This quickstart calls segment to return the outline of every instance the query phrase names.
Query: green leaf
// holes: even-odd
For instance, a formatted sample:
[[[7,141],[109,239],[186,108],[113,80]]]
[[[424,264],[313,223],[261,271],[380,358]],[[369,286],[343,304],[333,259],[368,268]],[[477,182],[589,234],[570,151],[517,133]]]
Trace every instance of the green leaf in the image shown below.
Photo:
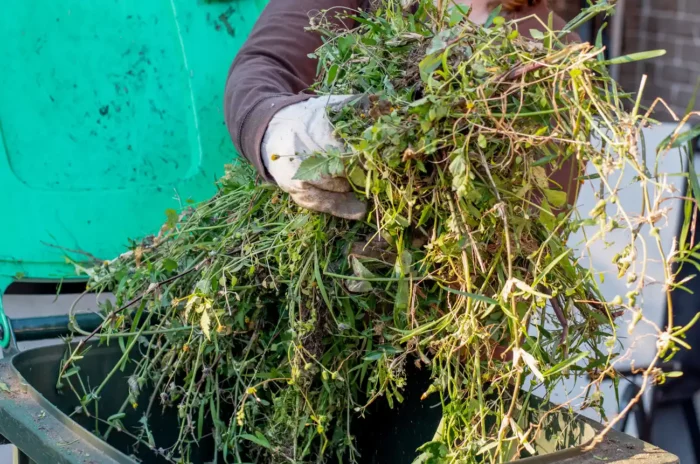
[[[198,440],[201,440],[203,433],[204,422],[205,410],[205,403],[201,401],[199,408],[198,420],[197,424],[197,436]]]
[[[429,205],[424,206],[419,220],[416,226],[416,227],[420,227],[427,223],[430,218],[432,217],[433,209],[431,204],[427,204]]]
[[[532,166],[541,166],[549,164],[553,159],[559,158],[560,154],[552,154],[545,157],[541,158],[540,158],[531,163]]]
[[[700,185],[695,168],[695,163],[694,158],[696,158],[692,155],[688,157],[688,169],[689,181],[692,192],[692,196],[698,201],[700,198]],[[692,147],[690,142],[688,142],[688,153],[693,153]]]
[[[124,413],[117,413],[107,418],[107,422],[111,422],[122,419],[122,418],[126,417],[126,414]]]
[[[478,139],[478,144],[480,148],[484,149],[487,147],[488,143],[487,139],[486,138],[483,134],[479,134]]]
[[[451,38],[451,30],[445,30],[436,35],[431,41],[430,45],[426,51],[426,55],[430,55],[443,50],[447,47],[448,42]]]
[[[654,50],[650,51],[634,53],[618,57],[608,60],[602,62],[601,64],[606,65],[615,65],[629,63],[644,60],[656,58],[662,56],[666,54],[666,50]]]
[[[678,148],[697,137],[700,136],[700,125],[687,131],[681,133],[677,135],[672,134],[662,141],[662,142],[659,146],[658,153],[671,149]]]
[[[443,460],[448,455],[449,450],[441,441],[432,441],[421,446],[417,451],[422,453],[414,460],[412,464],[442,464],[447,461]]]
[[[10,393],[11,391],[7,384],[3,382],[0,382],[0,391],[7,393]]]
[[[403,216],[399,214],[397,214],[394,219],[396,223],[400,225],[401,227],[406,228],[410,226],[410,224],[407,219]]]
[[[326,84],[328,85],[332,85],[338,73],[339,68],[337,64],[333,64],[329,70],[326,77]]]
[[[405,351],[402,349],[394,346],[392,345],[384,344],[382,345],[378,345],[376,348],[381,351],[389,355],[393,355],[402,353]]]
[[[561,362],[551,368],[542,374],[546,377],[559,373],[572,366],[589,356],[591,352],[582,352],[577,355]]]
[[[358,278],[371,279],[376,277],[372,272],[367,269],[357,257],[353,256],[351,258],[351,265],[353,270],[353,274]]]
[[[348,290],[352,293],[361,294],[370,292],[374,289],[370,281],[364,280],[347,280],[345,284]],[[364,266],[357,257],[353,256],[350,259],[353,271],[353,275],[361,279],[371,279],[376,276]]]
[[[464,157],[461,155],[459,155],[454,158],[454,160],[450,163],[449,170],[453,177],[460,177],[464,175],[466,171],[466,163]]]
[[[597,56],[599,62],[604,62],[603,41],[603,32],[609,23],[605,22],[600,28],[597,33],[595,47],[599,52]]]
[[[536,40],[540,40],[544,39],[544,34],[543,32],[536,29],[530,29],[530,31],[529,31],[532,38]]]
[[[67,370],[63,376],[63,378],[67,378],[77,374],[80,372],[80,367],[78,366],[72,368]]]
[[[463,20],[468,14],[469,8],[462,5],[455,5],[451,10],[450,18],[449,23],[450,27],[453,27]]]
[[[553,35],[550,31],[554,30],[553,19],[553,12],[550,12],[548,19],[547,28],[548,32],[545,34],[545,38],[543,42],[543,46],[548,50],[551,50],[553,42]]]
[[[375,32],[379,30],[380,28],[379,24],[378,24],[360,16],[354,15],[349,16],[349,17],[359,24],[362,24],[371,28]]]
[[[364,357],[363,356],[363,360],[370,361],[376,361],[380,359],[384,356],[384,352],[378,351],[374,351],[369,353]]]
[[[166,225],[168,229],[174,229],[177,225],[179,218],[179,216],[176,210],[172,209],[166,209],[165,213],[167,218]]]
[[[211,339],[211,320],[208,311],[204,310],[202,313],[200,321],[200,326],[204,334],[209,342]]]
[[[545,169],[540,166],[535,166],[531,171],[532,176],[533,176],[536,183],[542,190],[547,189],[549,185],[549,178]]]
[[[462,291],[440,285],[440,287],[447,291],[447,292],[455,294],[469,298],[478,301],[490,304],[496,305],[500,304],[495,300],[485,296],[467,292]]]
[[[572,252],[572,249],[566,248],[562,253],[549,263],[543,271],[536,278],[533,283],[535,286],[540,283],[541,280],[548,276],[558,263],[560,262]]]
[[[162,267],[164,271],[168,272],[172,272],[178,269],[178,263],[172,259],[166,258],[162,263]]]
[[[484,454],[499,446],[499,442],[494,440],[489,443],[486,444],[480,448],[477,452],[477,456],[483,455]]]
[[[373,289],[371,282],[363,280],[346,280],[345,284],[347,289],[350,293],[357,294],[370,293]]]
[[[419,70],[423,81],[426,81],[429,76],[442,64],[442,53],[435,53],[426,56],[419,64]]]
[[[331,156],[317,155],[310,156],[302,161],[293,179],[307,181],[314,181],[319,180],[325,177],[334,177],[343,173],[344,168],[342,160],[339,156],[332,154]]]
[[[311,156],[302,161],[293,179],[300,180],[319,180],[324,176],[327,162],[322,156]]]
[[[341,176],[344,172],[344,167],[343,160],[338,156],[332,156],[328,158],[328,166],[327,170],[328,176],[333,177],[337,177]]]
[[[355,186],[359,188],[364,188],[366,183],[366,175],[364,171],[358,166],[354,166],[350,171],[348,175],[348,180]]]
[[[493,24],[496,26],[500,26],[504,24],[505,22],[505,18],[501,16],[496,16],[493,20]]]
[[[484,28],[489,28],[494,22],[495,18],[499,16],[501,12],[502,8],[502,5],[498,5],[490,14],[489,16],[483,25]]]
[[[410,290],[409,289],[409,284],[408,280],[404,280],[399,282],[395,298],[394,305],[394,313],[401,312],[408,307]]]
[[[549,203],[553,206],[557,208],[561,207],[565,205],[567,201],[567,196],[566,192],[550,189],[544,189],[544,193]]]
[[[542,224],[550,231],[554,230],[556,227],[556,218],[552,212],[549,203],[545,198],[542,203],[539,218]]]
[[[686,201],[685,203],[683,216],[684,220],[682,225],[680,234],[680,238],[678,242],[680,246],[680,251],[684,251],[689,244],[687,240],[688,234],[690,231],[690,221],[693,221],[694,206],[694,202],[690,201]],[[688,195],[692,197],[693,195],[693,190],[692,183],[689,189]],[[693,163],[689,162],[689,171],[691,170],[690,165]]]
[[[264,435],[259,432],[256,432],[256,435],[247,434],[243,434],[239,435],[239,439],[240,438],[250,441],[258,445],[267,449],[272,449],[272,448],[268,440]]]
[[[347,53],[355,42],[354,36],[348,35],[338,37],[337,42],[338,49],[341,55],[343,55]]]
[[[425,105],[429,103],[433,103],[434,102],[434,98],[429,96],[428,97],[424,97],[420,99],[416,100],[407,105],[411,108],[419,107]]]
[[[403,350],[394,346],[385,344],[377,346],[375,351],[368,353],[363,359],[367,361],[375,361],[383,358],[385,355],[390,356],[398,354],[403,353]]]
[[[319,290],[324,301],[329,308],[333,307],[327,293],[321,274],[319,262],[318,251],[314,252],[314,258],[313,262],[314,268],[314,277],[318,286],[318,290]]]

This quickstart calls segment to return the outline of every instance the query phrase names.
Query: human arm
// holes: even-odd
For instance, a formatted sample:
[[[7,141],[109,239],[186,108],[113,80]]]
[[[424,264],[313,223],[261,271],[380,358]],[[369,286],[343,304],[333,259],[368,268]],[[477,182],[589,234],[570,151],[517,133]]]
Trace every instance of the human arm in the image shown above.
[[[326,185],[318,186],[291,180],[302,158],[291,156],[338,145],[326,116],[323,100],[307,91],[316,76],[317,61],[308,56],[322,44],[321,35],[304,30],[310,23],[310,15],[328,9],[328,19],[349,28],[354,26],[338,18],[336,13],[364,8],[364,0],[271,0],[230,68],[225,93],[225,109],[226,123],[236,148],[256,169],[264,180],[277,183],[291,194],[295,201],[303,206],[335,214],[335,209],[344,207],[347,211],[339,211],[339,216],[357,218],[365,212],[349,189],[349,185],[338,180],[329,180]],[[335,103],[337,99],[330,99],[328,103]],[[271,160],[280,158],[281,164]]]

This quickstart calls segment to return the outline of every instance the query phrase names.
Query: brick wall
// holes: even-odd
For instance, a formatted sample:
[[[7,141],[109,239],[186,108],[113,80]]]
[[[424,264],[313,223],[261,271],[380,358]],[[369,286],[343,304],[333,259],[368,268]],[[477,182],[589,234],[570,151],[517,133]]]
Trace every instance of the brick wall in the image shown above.
[[[577,15],[580,11],[580,0],[549,0],[549,5],[551,9],[564,19],[568,21]]]
[[[662,97],[680,116],[684,112],[693,93],[697,80],[700,76],[700,0],[626,0],[622,50],[622,54],[659,49],[665,49],[668,55],[648,61],[621,65],[619,78],[624,90],[635,92],[639,89],[642,76],[646,74],[648,78],[644,93],[643,104],[650,105],[656,97]],[[551,8],[568,21],[580,11],[580,0],[549,0]],[[657,112],[656,117],[662,120],[671,120],[667,112]],[[700,95],[695,106],[695,110],[700,110]]]
[[[656,49],[667,49],[667,56],[648,61],[622,65],[620,69],[620,81],[625,89],[631,91],[638,89],[642,75],[646,74],[648,79],[643,101],[647,105],[657,97],[662,97],[676,112],[683,113],[690,99],[697,80],[700,75],[700,0],[627,0],[624,31],[623,54]],[[656,113],[659,119],[670,119],[663,113]],[[700,111],[700,97],[695,109]]]

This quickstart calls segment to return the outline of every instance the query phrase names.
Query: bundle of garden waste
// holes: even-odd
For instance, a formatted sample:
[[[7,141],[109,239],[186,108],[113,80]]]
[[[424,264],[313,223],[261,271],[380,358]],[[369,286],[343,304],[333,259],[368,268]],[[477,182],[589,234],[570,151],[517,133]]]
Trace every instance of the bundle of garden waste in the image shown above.
[[[258,184],[250,168],[240,164],[229,167],[213,200],[171,212],[159,234],[136,243],[121,257],[88,270],[91,291],[115,293],[116,302],[105,304],[103,324],[80,343],[68,350],[58,386],[72,389],[81,401],[76,413],[96,418],[101,437],[125,432],[140,446],[171,462],[188,462],[201,439],[212,439],[218,461],[274,463],[364,462],[352,428],[380,402],[398,409],[418,370],[430,378],[421,400],[443,412],[431,441],[416,444],[422,462],[448,463],[502,462],[537,453],[536,442],[545,422],[526,412],[537,406],[540,419],[567,405],[542,409],[556,387],[570,379],[586,379],[585,407],[602,410],[601,384],[607,377],[617,381],[614,367],[621,346],[615,339],[615,318],[626,313],[641,321],[641,291],[649,281],[639,263],[649,247],[661,248],[659,232],[668,213],[659,198],[673,189],[655,169],[656,160],[688,140],[676,132],[656,155],[638,148],[639,132],[652,122],[635,95],[626,93],[608,76],[607,65],[654,56],[651,52],[605,62],[602,44],[565,43],[564,34],[545,24],[527,40],[496,11],[482,27],[469,22],[466,8],[422,0],[410,11],[397,0],[385,0],[376,11],[352,16],[359,26],[351,31],[335,29],[324,11],[309,26],[326,37],[316,56],[319,62],[318,94],[358,94],[358,98],[329,116],[347,149],[314,154],[302,163],[296,179],[309,180],[344,174],[370,207],[365,221],[349,221],[301,209],[274,186]],[[614,230],[623,230],[629,242],[612,258],[630,292],[605,301],[584,250]],[[123,357],[100,386],[81,377],[80,360],[89,345],[86,340],[121,346]],[[664,379],[654,365],[680,349],[684,328],[659,328],[657,356],[644,377],[650,383]],[[117,414],[100,417],[98,404],[106,382],[127,382],[129,392]],[[570,188],[557,178],[596,184],[598,204],[590,211],[578,211]],[[666,272],[665,290],[679,286],[673,276],[695,250],[684,240],[661,262]],[[618,201],[623,171],[634,171],[633,186],[643,198],[641,211],[625,211]],[[152,433],[161,410],[177,410],[179,436],[158,443]],[[571,29],[613,7],[605,1],[584,11],[566,28]],[[566,246],[570,235],[584,227],[597,229],[578,249]],[[123,424],[125,413],[140,406],[146,410],[135,428]],[[533,403],[535,389],[546,402]],[[690,201],[686,216],[696,210]]]

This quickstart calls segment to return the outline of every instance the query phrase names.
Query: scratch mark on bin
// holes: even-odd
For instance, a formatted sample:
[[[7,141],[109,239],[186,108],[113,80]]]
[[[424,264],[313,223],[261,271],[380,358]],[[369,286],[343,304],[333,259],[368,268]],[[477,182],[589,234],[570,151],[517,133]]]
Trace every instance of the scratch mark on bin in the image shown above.
[[[192,114],[194,125],[194,132],[196,135],[196,144],[197,148],[200,162],[202,158],[201,145],[202,147],[199,123],[199,116],[195,110],[196,106],[195,98],[191,79],[188,80],[188,85],[190,100],[190,104],[193,111]],[[191,77],[192,73],[188,62],[186,50],[182,33],[178,19],[177,9],[174,0],[170,0],[170,2],[177,31],[184,67]]]
[[[223,24],[227,32],[231,37],[235,37],[236,34],[234,29],[229,20],[231,16],[235,11],[234,7],[229,7],[226,11],[222,13],[219,17],[220,22]]]

